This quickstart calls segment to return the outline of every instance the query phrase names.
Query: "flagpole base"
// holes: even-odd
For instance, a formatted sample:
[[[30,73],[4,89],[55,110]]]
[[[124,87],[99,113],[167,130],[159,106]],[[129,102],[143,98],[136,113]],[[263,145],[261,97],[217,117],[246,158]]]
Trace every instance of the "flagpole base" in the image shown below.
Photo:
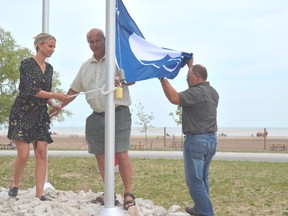
[[[97,214],[97,216],[124,216],[123,210],[122,212],[119,207],[108,208],[106,207],[102,207],[100,211]]]
[[[51,190],[55,191],[55,189],[49,182],[45,182],[44,185],[43,190],[45,191],[47,189],[53,189]],[[36,186],[33,187],[34,192],[36,192]]]
[[[45,182],[44,186],[44,190],[49,189],[47,188],[54,190],[55,192],[55,188],[48,182]]]

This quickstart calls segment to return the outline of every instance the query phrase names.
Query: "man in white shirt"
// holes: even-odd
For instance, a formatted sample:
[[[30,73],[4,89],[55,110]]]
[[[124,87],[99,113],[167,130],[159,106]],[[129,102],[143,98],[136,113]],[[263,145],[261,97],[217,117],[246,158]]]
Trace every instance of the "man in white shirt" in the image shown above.
[[[88,144],[88,153],[95,154],[100,174],[104,182],[104,164],[105,160],[104,155],[105,139],[105,97],[100,90],[93,91],[93,89],[101,89],[105,83],[105,73],[107,72],[105,66],[105,37],[102,30],[94,28],[87,33],[87,40],[94,55],[83,64],[71,85],[67,95],[76,95],[80,92],[86,92],[86,100],[93,112],[86,120],[86,127],[85,131],[86,135],[86,140]],[[124,186],[124,209],[129,210],[127,209],[135,204],[135,198],[132,189],[132,165],[128,153],[130,145],[131,125],[131,113],[129,107],[131,104],[131,100],[127,83],[123,82],[122,84],[123,92],[123,98],[115,98],[115,158],[118,162],[119,166],[119,170]],[[120,81],[118,71],[115,71],[115,86],[118,86]],[[75,99],[75,97],[72,97],[61,104],[62,108]],[[97,197],[96,201],[104,204],[104,197]]]

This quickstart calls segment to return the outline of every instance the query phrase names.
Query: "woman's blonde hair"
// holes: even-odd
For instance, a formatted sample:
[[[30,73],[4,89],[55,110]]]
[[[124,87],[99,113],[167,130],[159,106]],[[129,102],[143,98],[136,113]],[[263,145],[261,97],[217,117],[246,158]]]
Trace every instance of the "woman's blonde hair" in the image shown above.
[[[42,33],[38,34],[35,38],[34,43],[34,45],[36,49],[37,52],[39,48],[39,46],[38,48],[39,43],[44,43],[49,40],[54,39],[56,41],[55,37],[47,33]]]

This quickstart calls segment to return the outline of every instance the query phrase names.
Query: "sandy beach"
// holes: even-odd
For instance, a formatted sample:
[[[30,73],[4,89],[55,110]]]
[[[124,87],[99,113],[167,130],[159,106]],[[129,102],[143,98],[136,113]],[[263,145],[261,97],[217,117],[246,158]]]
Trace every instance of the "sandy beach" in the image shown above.
[[[218,145],[217,150],[227,152],[260,152],[265,151],[282,152],[288,152],[288,137],[266,137],[266,143],[263,137],[218,137]],[[165,140],[163,136],[148,136],[146,141],[145,136],[131,136],[131,150],[180,150],[182,146],[183,140],[180,136],[177,137],[167,136]],[[87,146],[85,140],[85,136],[77,135],[52,135],[54,142],[49,145],[49,149],[54,150],[86,150]],[[9,140],[7,139],[5,135],[0,135],[0,142],[1,146],[9,144]]]

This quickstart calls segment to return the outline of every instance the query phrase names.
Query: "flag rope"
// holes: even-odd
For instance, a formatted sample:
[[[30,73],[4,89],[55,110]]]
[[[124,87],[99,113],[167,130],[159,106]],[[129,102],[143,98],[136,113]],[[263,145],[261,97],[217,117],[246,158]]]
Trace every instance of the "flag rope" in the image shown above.
[[[77,93],[78,94],[69,95],[68,98],[77,97],[79,95],[87,94],[95,92],[100,90],[102,95],[105,95],[110,94],[110,93],[115,91],[119,88],[121,88],[121,85],[118,85],[116,86],[112,89],[105,91],[104,92],[105,85],[105,83],[101,88],[93,89],[88,91]],[[51,118],[58,112],[56,111],[50,114],[49,115],[50,119]]]
[[[117,35],[116,33],[118,42],[119,54],[119,69],[123,69],[122,64],[122,56],[121,47],[120,38],[120,34]],[[116,16],[120,16],[120,11],[118,9],[118,1],[116,1]],[[115,20],[118,22],[116,23],[118,32],[120,31],[120,23],[119,18]]]
[[[105,84],[100,88],[94,89],[83,92],[77,93],[78,94],[69,95],[68,98],[75,97],[77,97],[79,95],[91,93],[101,90],[101,94],[104,95],[110,94],[110,93],[114,91],[121,86],[119,85],[110,90],[104,91],[105,85]]]

